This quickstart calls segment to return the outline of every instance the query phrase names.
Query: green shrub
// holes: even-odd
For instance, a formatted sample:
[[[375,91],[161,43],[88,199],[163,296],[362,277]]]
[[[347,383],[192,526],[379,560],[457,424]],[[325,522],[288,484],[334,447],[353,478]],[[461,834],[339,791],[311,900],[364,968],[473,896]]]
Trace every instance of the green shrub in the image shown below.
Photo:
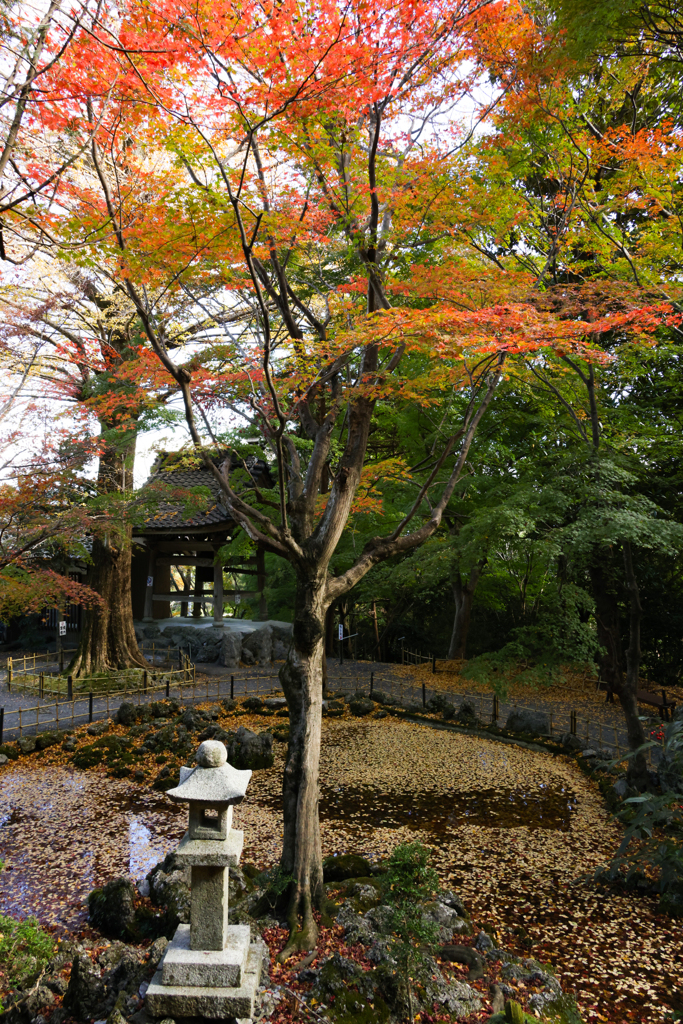
[[[3,991],[29,987],[37,978],[54,954],[56,944],[52,937],[41,929],[36,919],[31,917],[22,922],[0,914],[0,971]]]
[[[438,934],[438,926],[424,915],[424,904],[432,899],[439,889],[438,875],[429,863],[430,851],[419,842],[397,845],[386,863],[388,869],[379,878],[383,901],[391,910],[387,923],[387,930],[392,936],[392,954],[397,960],[409,1007],[409,1019],[412,1024],[413,1016],[413,996],[412,981],[422,972],[424,958],[423,947],[435,944]]]
[[[654,878],[661,897],[660,909],[675,916],[683,915],[683,720],[677,719],[664,726],[661,745],[662,755],[659,765],[659,772],[663,791],[659,794],[648,792],[627,798],[615,815],[624,825],[624,836],[620,846],[608,869],[599,868],[595,878],[631,883],[643,878]],[[632,756],[660,744],[651,742],[628,755]]]

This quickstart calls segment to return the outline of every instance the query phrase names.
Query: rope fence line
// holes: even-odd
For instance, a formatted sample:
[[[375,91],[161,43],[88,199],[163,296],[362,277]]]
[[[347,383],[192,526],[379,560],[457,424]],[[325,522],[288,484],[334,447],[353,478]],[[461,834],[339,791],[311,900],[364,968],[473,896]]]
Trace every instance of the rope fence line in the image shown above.
[[[514,702],[504,702],[496,695],[466,692],[459,694],[422,684],[418,686],[391,678],[380,681],[382,692],[395,699],[406,710],[427,710],[428,702],[436,696],[455,707],[454,717],[466,701],[475,707],[475,712],[480,721],[495,724],[514,711],[542,712],[548,716],[550,739],[557,739],[566,734],[575,736],[588,744],[594,744],[600,748],[613,748],[617,756],[628,753],[629,749],[625,728],[620,732],[619,728],[581,715],[574,709],[569,709],[564,713]],[[370,675],[369,688],[361,683],[361,677],[357,676],[355,682],[362,685],[354,687],[353,681],[341,679],[335,681],[336,692],[348,693],[356,688],[372,696],[377,695],[379,688],[375,690],[375,676],[379,674],[374,670]],[[652,764],[651,749],[648,754]]]
[[[58,700],[33,707],[10,710],[0,707],[0,745],[8,739],[21,738],[25,735],[35,736],[53,729],[75,727],[76,723],[87,720],[91,724],[95,719],[108,718],[116,711],[124,700],[141,705],[157,697],[176,698],[180,703],[221,699],[229,695],[234,699],[236,690],[234,676],[229,678],[208,678],[198,682],[193,672],[188,679],[172,683],[168,673],[163,674],[167,677],[160,683],[153,678],[145,689],[139,688],[97,693],[92,691],[63,701]],[[244,696],[272,693],[279,689],[268,682],[278,679],[276,674],[247,677],[244,681]],[[257,684],[255,688],[245,685],[253,682]]]
[[[34,734],[85,719],[91,722],[96,718],[107,717],[125,700],[132,698],[140,705],[160,694],[184,701],[190,701],[253,696],[280,690],[278,672],[239,675],[209,678],[197,683],[196,666],[181,652],[182,668],[158,673],[144,671],[139,685],[110,690],[74,693],[72,676],[65,678],[66,700],[58,699],[64,694],[61,687],[51,688],[41,673],[37,684],[19,686],[8,670],[8,689],[13,692],[35,693],[38,698],[54,698],[50,702],[28,708],[10,709],[0,708],[0,744],[11,734],[20,738],[27,733]],[[454,717],[467,700],[473,706],[480,721],[496,724],[511,711],[542,712],[548,716],[550,737],[556,739],[567,733],[602,749],[606,745],[614,749],[618,757],[629,750],[625,733],[621,736],[617,727],[578,714],[577,710],[569,709],[564,713],[514,702],[504,702],[496,695],[466,692],[462,694],[390,678],[377,679],[378,686],[406,710],[425,710],[429,701],[436,697],[455,707]],[[344,694],[356,690],[375,694],[375,676],[381,676],[381,670],[370,671],[369,688],[366,674],[357,674],[355,680],[329,678],[329,684],[336,692]]]

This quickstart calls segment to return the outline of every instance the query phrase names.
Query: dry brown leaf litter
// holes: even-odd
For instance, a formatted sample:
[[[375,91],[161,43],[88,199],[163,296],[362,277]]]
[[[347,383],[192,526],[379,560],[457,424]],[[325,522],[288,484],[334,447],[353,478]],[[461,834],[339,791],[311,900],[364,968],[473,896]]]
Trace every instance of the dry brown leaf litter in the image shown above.
[[[578,879],[609,858],[619,839],[619,828],[609,820],[596,787],[569,760],[459,734],[443,732],[389,718],[381,721],[325,721],[321,762],[321,784],[328,801],[340,790],[350,797],[350,810],[342,808],[338,817],[321,821],[324,853],[356,851],[371,857],[385,856],[397,843],[419,839],[431,846],[442,880],[460,891],[477,923],[497,932],[502,943],[552,964],[564,986],[575,992],[586,1020],[662,1022],[678,1004],[683,983],[682,925],[656,913],[653,900],[604,892]],[[10,814],[0,832],[0,855],[7,859],[9,870],[0,873],[0,908],[5,912],[35,912],[42,920],[67,924],[82,920],[84,895],[95,885],[121,872],[142,875],[145,857],[150,864],[176,845],[186,823],[167,798],[126,780],[109,780],[101,769],[82,773],[65,766],[63,751],[52,747],[45,754],[0,768],[0,813]],[[566,829],[458,824],[437,835],[410,824],[383,826],[394,805],[414,798],[416,807],[439,806],[464,794],[525,792],[533,795],[543,789],[572,795],[572,809]],[[247,799],[235,812],[235,827],[245,829],[245,859],[264,866],[278,860],[283,820],[278,808],[285,747],[277,743],[275,769],[255,773]],[[241,724],[256,729],[283,723],[244,715],[222,719],[225,726]],[[144,762],[150,780],[160,767],[152,755]],[[369,797],[370,813],[361,801],[352,799],[359,791]]]

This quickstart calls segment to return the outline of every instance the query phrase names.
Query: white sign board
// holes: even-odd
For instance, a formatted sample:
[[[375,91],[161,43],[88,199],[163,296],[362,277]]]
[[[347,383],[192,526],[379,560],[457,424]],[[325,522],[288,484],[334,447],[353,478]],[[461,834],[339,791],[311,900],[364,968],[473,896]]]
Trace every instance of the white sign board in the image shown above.
[[[343,624],[340,623],[338,629],[338,636],[340,641],[344,639],[344,629]]]
[[[241,602],[241,594],[237,593],[235,596],[235,604],[240,604]]]
[[[59,636],[66,636],[66,629],[67,625],[66,621],[60,621],[58,625],[59,625]]]
[[[154,579],[152,576],[148,576],[147,579],[147,587],[152,587],[153,585]]]

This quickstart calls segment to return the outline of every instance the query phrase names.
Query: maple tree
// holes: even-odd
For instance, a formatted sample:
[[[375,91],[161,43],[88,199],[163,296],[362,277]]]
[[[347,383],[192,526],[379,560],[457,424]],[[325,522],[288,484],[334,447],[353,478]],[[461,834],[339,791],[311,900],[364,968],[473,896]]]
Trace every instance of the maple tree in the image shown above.
[[[291,948],[311,948],[317,938],[313,910],[324,902],[317,804],[322,694],[322,655],[327,611],[380,562],[416,549],[439,529],[483,417],[512,359],[533,361],[542,349],[599,364],[609,357],[595,341],[605,334],[648,336],[672,311],[664,301],[562,316],[529,300],[548,277],[528,265],[529,238],[501,252],[500,222],[520,224],[529,191],[510,189],[510,174],[490,175],[482,195],[472,188],[470,137],[455,114],[477,80],[482,49],[504,39],[529,78],[529,19],[516,9],[468,2],[325,4],[313,14],[297,2],[266,9],[260,4],[189,9],[177,2],[158,8],[134,3],[73,45],[51,72],[55,90],[66,89],[70,102],[49,111],[54,132],[69,124],[88,148],[82,164],[59,174],[59,206],[43,212],[40,224],[61,256],[89,270],[96,258],[133,315],[108,366],[103,403],[125,433],[138,405],[171,383],[181,397],[195,455],[215,477],[231,515],[253,541],[289,562],[296,576],[293,647],[280,676],[290,709],[290,740],[283,790],[285,830],[281,867],[294,878],[289,901]],[[462,422],[439,431],[413,500],[334,577],[328,570],[354,509],[362,510],[368,441],[376,412],[410,402],[436,407],[452,388],[464,395]],[[278,477],[275,495],[261,491],[246,471],[211,457],[225,444],[218,425],[224,411],[243,418]],[[561,214],[544,259],[553,274],[570,219]],[[522,76],[497,63],[503,90],[523,108]],[[159,309],[169,295],[178,311],[171,334]],[[110,474],[118,491],[126,457],[119,452]],[[116,405],[123,383],[128,389],[124,412]],[[570,193],[554,189],[554,208]],[[481,240],[487,231],[495,236],[493,251]],[[660,175],[666,153],[650,164]],[[121,587],[110,599],[124,601]]]
[[[438,530],[483,416],[504,373],[508,354],[533,354],[548,345],[568,353],[582,351],[594,331],[637,328],[636,318],[609,316],[599,325],[559,317],[515,300],[511,283],[481,288],[483,260],[465,258],[452,240],[457,216],[456,156],[464,137],[451,112],[473,83],[467,63],[484,18],[504,19],[502,10],[465,4],[354,5],[323,5],[314,18],[296,4],[264,12],[260,5],[191,12],[171,5],[128,23],[108,52],[112,62],[125,49],[125,76],[155,109],[136,130],[173,162],[164,179],[164,207],[155,202],[156,242],[152,245],[136,220],[125,217],[111,197],[111,174],[99,142],[91,154],[106,197],[107,220],[98,240],[119,253],[117,278],[134,306],[151,349],[180,392],[195,451],[214,475],[235,521],[268,551],[289,560],[296,575],[293,647],[280,676],[290,709],[290,742],[283,789],[285,829],[281,868],[294,879],[289,897],[290,950],[315,945],[313,909],[324,901],[317,806],[322,692],[322,655],[326,611],[379,562],[418,547]],[[447,387],[468,393],[462,423],[448,436],[441,436],[415,499],[385,535],[372,537],[346,570],[331,578],[327,569],[358,497],[372,420],[379,404],[438,403]],[[226,329],[220,344],[200,344],[200,352],[175,359],[156,322],[154,295],[163,289],[182,286],[188,308],[199,304],[211,273],[232,298],[238,330]],[[228,407],[245,417],[277,471],[276,497],[260,492],[252,480],[209,457],[217,438],[205,413]],[[145,159],[139,156],[139,173],[153,184]],[[468,286],[480,299],[462,304]]]

